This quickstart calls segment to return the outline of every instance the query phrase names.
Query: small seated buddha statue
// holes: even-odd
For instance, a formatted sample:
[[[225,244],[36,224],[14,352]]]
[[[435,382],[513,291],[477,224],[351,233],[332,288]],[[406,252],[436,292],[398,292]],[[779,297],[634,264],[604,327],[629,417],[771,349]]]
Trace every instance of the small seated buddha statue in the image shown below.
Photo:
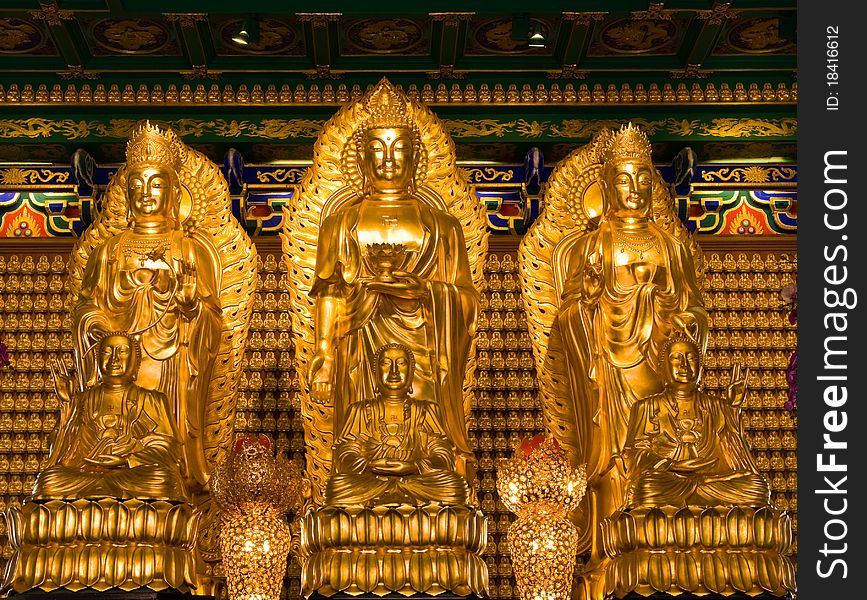
[[[50,450],[47,467],[38,475],[33,491],[33,497],[39,499],[51,498],[66,499],[102,496],[118,498],[148,498],[168,500],[186,500],[179,464],[182,444],[171,414],[167,397],[161,392],[146,389],[134,383],[142,355],[137,340],[123,332],[110,332],[99,341],[96,349],[99,383],[76,394],[72,377],[64,364],[58,361],[52,367],[57,385],[57,395],[61,401],[60,422]]]
[[[725,399],[708,393],[699,387],[702,357],[698,345],[685,335],[671,338],[660,354],[660,370],[665,382],[665,389],[660,393],[638,401],[632,407],[623,457],[629,482],[626,506],[709,506],[722,505],[760,507],[770,505],[770,490],[768,482],[759,472],[741,428],[740,411],[746,397],[746,376],[741,377],[739,365],[734,366]]]
[[[455,449],[445,434],[437,402],[409,397],[415,365],[413,353],[402,344],[390,343],[381,347],[376,355],[376,398],[351,404],[334,447],[334,464],[332,474],[326,485],[324,497],[326,505],[363,505],[406,504],[421,505],[433,502],[448,504],[466,504],[469,494],[467,483],[455,470]]]

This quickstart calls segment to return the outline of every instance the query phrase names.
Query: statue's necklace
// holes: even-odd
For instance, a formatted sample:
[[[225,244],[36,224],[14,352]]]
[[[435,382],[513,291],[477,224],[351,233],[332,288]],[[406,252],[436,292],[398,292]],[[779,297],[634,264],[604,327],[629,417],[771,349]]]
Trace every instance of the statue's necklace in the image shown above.
[[[639,260],[644,260],[645,253],[652,249],[658,250],[657,238],[652,232],[642,233],[637,232],[626,234],[615,229],[612,229],[615,241],[620,247],[620,252],[625,254],[627,249],[638,255]]]
[[[157,261],[164,258],[171,244],[171,236],[169,235],[159,238],[126,238],[123,242],[122,247],[122,251],[125,257],[129,260],[136,256],[140,264],[144,265],[147,260]]]

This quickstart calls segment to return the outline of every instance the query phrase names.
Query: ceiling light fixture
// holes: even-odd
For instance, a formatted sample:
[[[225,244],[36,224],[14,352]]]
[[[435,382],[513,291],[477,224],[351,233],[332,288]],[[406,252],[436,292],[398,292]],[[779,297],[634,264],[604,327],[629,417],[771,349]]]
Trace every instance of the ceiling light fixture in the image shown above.
[[[544,33],[543,33],[541,24],[537,23],[533,23],[530,33],[528,44],[529,47],[536,48],[544,48],[546,44],[546,39]]]
[[[258,21],[254,15],[249,15],[244,19],[238,32],[231,37],[232,41],[238,45],[245,46],[259,41],[259,25]]]

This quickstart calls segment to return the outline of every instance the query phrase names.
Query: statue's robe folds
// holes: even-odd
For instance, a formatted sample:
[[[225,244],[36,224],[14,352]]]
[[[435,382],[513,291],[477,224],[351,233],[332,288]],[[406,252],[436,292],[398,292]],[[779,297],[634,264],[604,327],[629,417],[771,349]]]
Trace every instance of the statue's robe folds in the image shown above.
[[[143,353],[138,384],[162,392],[170,399],[181,436],[185,441],[185,475],[203,486],[207,480],[207,467],[204,455],[204,424],[211,374],[220,343],[222,320],[218,284],[219,263],[200,241],[183,235],[180,231],[173,232],[165,258],[177,274],[188,270],[184,263],[195,267],[196,302],[191,308],[181,308],[174,299],[179,284],[177,278],[163,261],[152,260],[136,265],[137,257],[126,257],[123,253],[124,243],[134,235],[128,230],[111,238],[95,250],[88,259],[78,300],[72,315],[76,360],[82,370],[80,383],[85,387],[94,386],[97,380],[94,353],[87,353],[99,339],[93,333],[95,326],[107,331],[141,332],[139,337]]]
[[[405,300],[367,290],[363,282],[374,279],[377,273],[367,261],[356,230],[359,219],[359,204],[351,205],[327,217],[320,231],[314,282],[310,293],[313,298],[324,296],[338,299],[341,307],[336,328],[338,340],[336,348],[334,398],[334,432],[340,432],[353,404],[376,395],[375,377],[376,351],[387,343],[401,343],[412,350],[416,364],[412,387],[414,397],[435,399],[439,406],[445,433],[456,449],[459,472],[464,473],[464,466],[473,456],[467,433],[463,389],[466,365],[479,308],[479,293],[474,287],[461,225],[453,216],[420,202],[420,212],[424,234],[419,250],[408,255],[407,263],[397,268],[414,274],[425,282],[426,294],[421,300]]]
[[[737,411],[724,399],[699,391],[694,412],[699,417],[695,429],[697,440],[686,448],[679,442],[678,433],[676,401],[672,392],[665,392],[637,402],[632,409],[624,457],[630,483],[626,506],[684,506],[688,504],[703,506],[728,505],[757,507],[770,505],[770,489],[766,479],[760,473],[753,459],[740,427]],[[688,455],[697,467],[686,470],[668,467]]]
[[[564,256],[564,263],[557,266],[565,274],[560,307],[555,325],[560,331],[567,361],[574,413],[577,419],[576,442],[581,454],[580,460],[587,463],[588,481],[614,467],[613,457],[620,454],[624,446],[630,409],[637,400],[662,391],[663,385],[655,369],[660,348],[672,332],[672,315],[690,312],[694,319],[701,349],[706,345],[707,314],[703,307],[691,254],[681,242],[650,221],[648,228],[658,240],[659,253],[653,253],[640,265],[616,265],[616,247],[611,222],[603,221],[597,229],[578,238]],[[590,273],[593,268],[601,270],[601,280],[598,285],[591,281]],[[613,479],[621,480],[622,473]]]
[[[397,501],[419,504],[434,502],[453,505],[466,504],[469,492],[466,480],[455,471],[455,457],[452,443],[447,439],[443,430],[437,405],[426,401],[407,399],[404,405],[404,418],[396,422],[388,422],[385,402],[381,399],[351,404],[342,432],[335,446],[333,471],[326,485],[324,500],[326,505],[363,505]],[[388,458],[416,465],[416,473],[399,476],[372,473],[371,462]]]
[[[122,464],[115,466],[94,465],[85,459],[95,460],[109,448],[102,412],[104,389],[99,385],[77,395],[68,421],[60,425],[49,456],[49,465],[37,477],[33,494],[34,498],[56,498],[67,499],[104,496],[119,498],[147,498],[171,500],[186,500],[180,469],[180,457],[182,446],[167,399],[163,394],[132,385],[126,390],[121,414],[115,428],[117,436],[134,441],[132,449],[120,456],[123,460]]]

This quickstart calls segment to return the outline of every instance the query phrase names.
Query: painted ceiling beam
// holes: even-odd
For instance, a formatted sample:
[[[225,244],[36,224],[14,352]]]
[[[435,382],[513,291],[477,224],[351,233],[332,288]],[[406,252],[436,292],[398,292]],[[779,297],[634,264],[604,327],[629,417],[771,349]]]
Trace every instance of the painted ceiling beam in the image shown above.
[[[298,15],[304,27],[305,37],[309,41],[308,50],[308,56],[317,70],[331,68],[335,59],[338,55],[338,23],[341,13],[337,12],[317,12],[315,13],[299,13]]]
[[[561,27],[558,37],[558,46],[555,50],[555,54],[562,68],[580,65],[586,53],[591,41],[595,22],[602,20],[607,12],[589,13],[564,12],[562,16]]]
[[[174,22],[177,35],[182,43],[191,67],[207,67],[212,57],[213,52],[208,49],[200,27],[207,27],[207,13],[167,13],[163,15],[170,21]]]

